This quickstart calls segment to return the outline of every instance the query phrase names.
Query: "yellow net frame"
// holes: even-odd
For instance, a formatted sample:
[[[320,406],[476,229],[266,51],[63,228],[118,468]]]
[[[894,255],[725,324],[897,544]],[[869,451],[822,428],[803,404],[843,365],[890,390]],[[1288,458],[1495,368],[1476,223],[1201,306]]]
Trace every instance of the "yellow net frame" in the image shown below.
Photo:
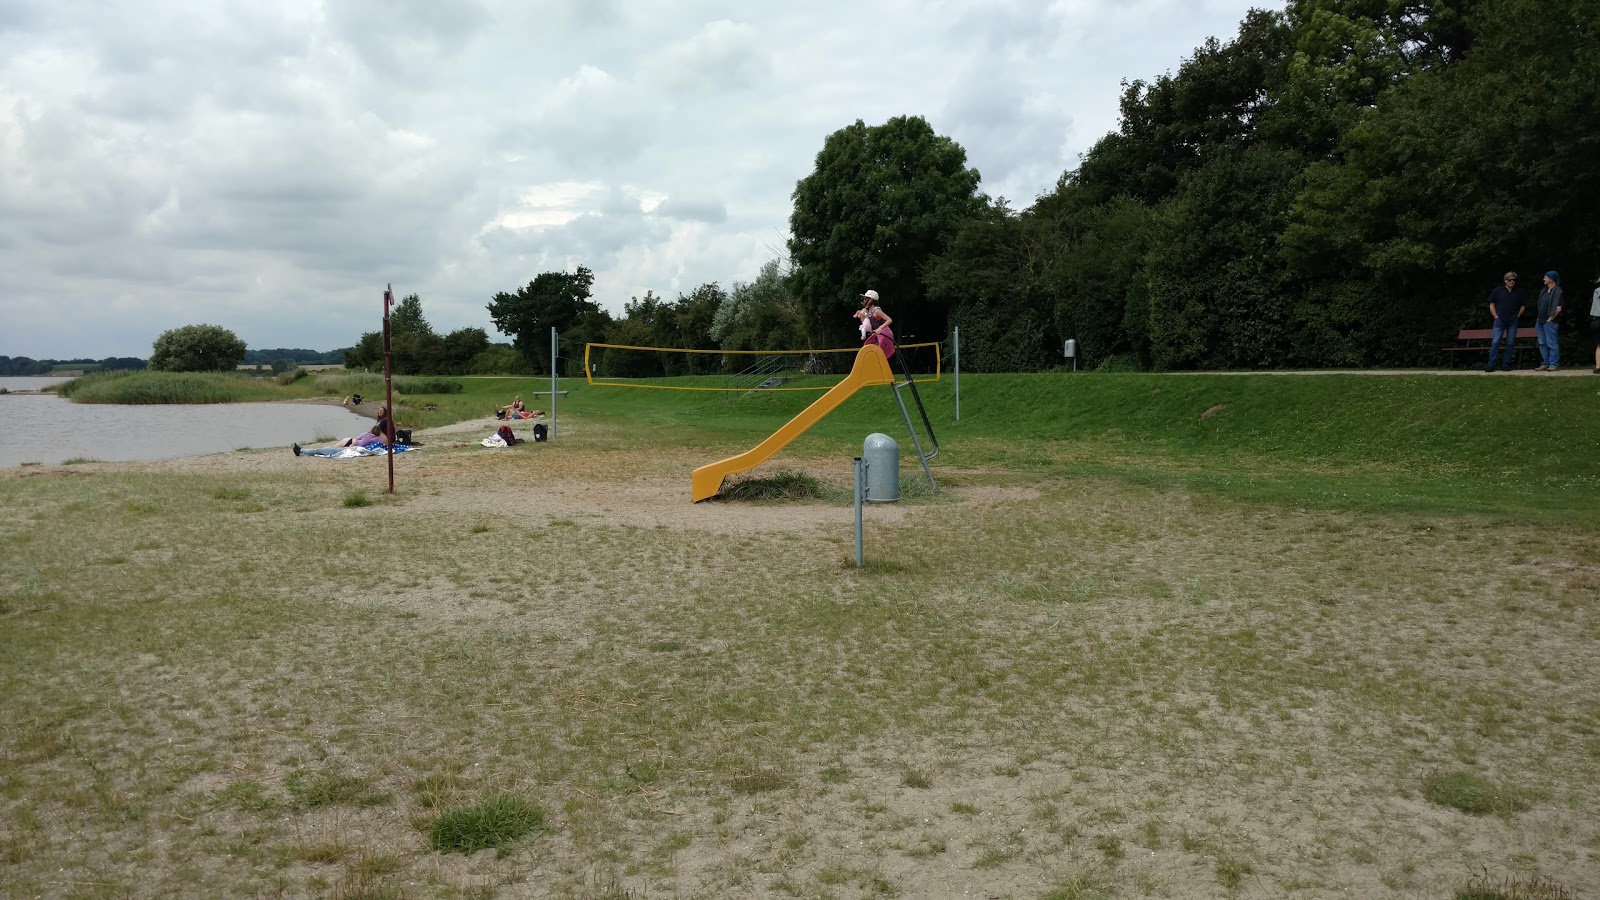
[[[852,360],[860,351],[860,347],[813,350],[716,350],[651,347],[591,342],[584,345],[584,371],[588,385],[645,389],[733,393],[800,391],[824,392],[830,389],[832,384],[763,387],[757,386],[717,386],[650,384],[640,382],[653,379],[637,379],[621,381],[595,377],[591,354],[594,349],[612,349],[628,351],[726,356],[746,355],[751,356],[790,356],[811,357],[825,354],[847,356]],[[896,345],[897,352],[932,348],[933,356],[932,375],[913,375],[912,380],[918,383],[938,382],[942,374],[942,355],[941,344],[937,342]],[[694,377],[707,378],[728,376],[699,375]]]

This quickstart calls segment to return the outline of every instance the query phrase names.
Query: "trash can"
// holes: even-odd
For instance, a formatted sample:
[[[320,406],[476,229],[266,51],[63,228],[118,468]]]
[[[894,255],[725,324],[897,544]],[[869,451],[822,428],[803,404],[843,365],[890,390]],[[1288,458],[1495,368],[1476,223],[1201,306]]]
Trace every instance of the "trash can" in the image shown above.
[[[864,502],[885,503],[896,502],[899,498],[899,472],[898,445],[895,440],[881,433],[873,433],[864,440],[863,464],[866,469]]]

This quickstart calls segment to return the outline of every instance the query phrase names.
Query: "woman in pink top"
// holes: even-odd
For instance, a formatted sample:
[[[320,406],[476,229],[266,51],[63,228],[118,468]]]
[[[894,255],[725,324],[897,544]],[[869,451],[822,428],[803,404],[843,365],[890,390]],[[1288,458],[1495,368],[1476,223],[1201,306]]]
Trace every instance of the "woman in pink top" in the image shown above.
[[[856,317],[862,320],[864,343],[876,343],[884,353],[886,359],[895,353],[894,334],[891,328],[892,318],[878,306],[879,296],[875,290],[868,290],[861,296],[862,308],[856,313]]]

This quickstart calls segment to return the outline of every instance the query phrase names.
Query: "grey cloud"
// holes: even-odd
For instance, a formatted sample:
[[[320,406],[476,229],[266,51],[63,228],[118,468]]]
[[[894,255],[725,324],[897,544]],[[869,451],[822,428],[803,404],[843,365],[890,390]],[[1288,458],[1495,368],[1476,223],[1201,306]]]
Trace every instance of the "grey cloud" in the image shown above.
[[[662,130],[663,114],[656,103],[633,83],[622,81],[602,69],[586,65],[532,99],[536,110],[519,117],[515,124],[501,134],[501,145],[520,151],[536,150],[549,154],[582,178],[637,159],[656,139]]]
[[[720,200],[699,200],[670,198],[655,210],[659,215],[680,220],[701,222],[711,224],[721,224],[727,221],[728,215],[726,207]]]
[[[330,23],[336,35],[355,50],[377,73],[387,78],[412,82],[430,81],[436,74],[432,69],[438,60],[457,53],[482,29],[493,21],[481,5],[471,0],[440,2],[436,0],[332,0],[326,6]]]
[[[670,225],[659,216],[642,211],[637,197],[623,191],[612,190],[600,201],[594,211],[583,213],[563,225],[514,229],[502,227],[492,229],[480,240],[493,253],[561,260],[569,259],[580,261],[594,270],[611,264],[626,250],[660,242],[670,235]]]
[[[977,167],[983,175],[985,188],[991,195],[1004,194],[1028,204],[1034,197],[1017,197],[1011,192],[1028,189],[1025,185],[1047,184],[1067,166],[1066,142],[1073,120],[1053,95],[1029,87],[994,71],[982,70],[969,73],[955,84],[944,118],[952,135],[968,150],[969,163]]]
[[[641,74],[652,84],[670,91],[686,91],[704,93],[729,92],[755,89],[770,80],[772,73],[770,63],[760,45],[760,32],[751,25],[720,20],[708,24],[691,38],[671,46],[647,63]]]

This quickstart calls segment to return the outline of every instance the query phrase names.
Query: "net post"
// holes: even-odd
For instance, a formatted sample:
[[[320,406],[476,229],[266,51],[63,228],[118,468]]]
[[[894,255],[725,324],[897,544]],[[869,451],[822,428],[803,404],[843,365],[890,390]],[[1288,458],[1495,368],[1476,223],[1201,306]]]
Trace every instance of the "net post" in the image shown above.
[[[960,422],[960,357],[959,326],[955,326],[953,336],[954,395],[955,421]]]

